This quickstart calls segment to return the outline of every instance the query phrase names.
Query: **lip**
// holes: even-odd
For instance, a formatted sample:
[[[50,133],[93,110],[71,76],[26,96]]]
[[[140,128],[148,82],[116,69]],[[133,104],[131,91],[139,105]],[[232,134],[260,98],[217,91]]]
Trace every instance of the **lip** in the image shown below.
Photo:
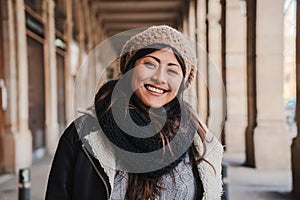
[[[145,89],[149,92],[156,95],[160,95],[165,94],[165,93],[171,91],[164,88],[160,87],[156,85],[148,84],[144,84]]]

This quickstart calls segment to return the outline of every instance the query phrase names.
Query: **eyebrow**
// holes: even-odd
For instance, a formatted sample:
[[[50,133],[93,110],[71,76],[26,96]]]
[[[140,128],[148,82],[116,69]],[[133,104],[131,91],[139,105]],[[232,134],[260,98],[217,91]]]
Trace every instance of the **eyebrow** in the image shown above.
[[[144,56],[146,57],[150,57],[154,59],[159,63],[161,63],[161,60],[158,58],[154,56],[148,55]],[[175,63],[168,63],[168,66],[175,66],[179,67],[181,66]]]

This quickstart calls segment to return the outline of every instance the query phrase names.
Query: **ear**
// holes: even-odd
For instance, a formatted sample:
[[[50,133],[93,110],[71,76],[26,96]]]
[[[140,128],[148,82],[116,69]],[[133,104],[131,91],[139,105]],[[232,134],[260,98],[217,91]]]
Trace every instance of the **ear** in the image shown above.
[[[187,77],[187,79],[184,85],[185,85],[184,91],[186,89],[187,89],[193,80],[194,78],[194,71],[195,71],[193,66],[192,66],[190,71]]]

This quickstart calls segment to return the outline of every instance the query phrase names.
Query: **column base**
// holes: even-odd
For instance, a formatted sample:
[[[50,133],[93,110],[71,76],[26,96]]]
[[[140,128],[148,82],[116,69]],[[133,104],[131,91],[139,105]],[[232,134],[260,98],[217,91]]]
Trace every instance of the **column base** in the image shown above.
[[[273,122],[268,125],[258,125],[254,130],[254,143],[255,165],[256,169],[273,169],[277,170],[284,169],[291,169],[291,149],[290,151],[291,144],[291,138],[288,130],[285,124]]]
[[[225,138],[226,152],[235,153],[244,153],[245,151],[245,133],[246,125],[247,127],[246,121],[238,120],[227,120],[225,124]]]
[[[30,167],[32,163],[32,136],[30,130],[27,130],[26,133],[15,133],[5,134],[4,141],[4,152],[5,172],[15,173],[21,168]]]

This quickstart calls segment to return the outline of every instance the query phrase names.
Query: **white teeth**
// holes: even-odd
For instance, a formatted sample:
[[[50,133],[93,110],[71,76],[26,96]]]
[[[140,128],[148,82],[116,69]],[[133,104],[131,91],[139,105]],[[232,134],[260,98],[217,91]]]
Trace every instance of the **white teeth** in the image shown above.
[[[147,85],[149,86],[146,86],[148,90],[149,90],[156,93],[160,93],[161,94],[165,92],[163,90]]]

